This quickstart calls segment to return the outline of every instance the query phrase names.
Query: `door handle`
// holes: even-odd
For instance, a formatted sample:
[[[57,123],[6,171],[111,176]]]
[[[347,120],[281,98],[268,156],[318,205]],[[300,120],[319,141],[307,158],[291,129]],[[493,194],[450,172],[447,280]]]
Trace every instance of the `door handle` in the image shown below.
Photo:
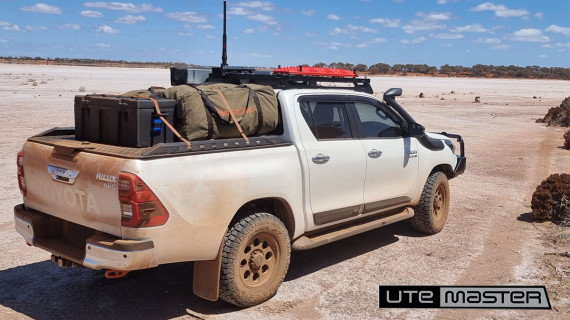
[[[408,154],[410,158],[414,158],[418,156],[418,154],[417,150],[411,150],[413,151],[409,151]]]
[[[319,153],[319,154],[315,155],[317,156],[312,157],[312,161],[317,164],[323,164],[328,162],[330,158],[330,156]]]
[[[379,158],[382,154],[382,151],[376,150],[377,149],[373,149],[369,151],[368,154],[369,157],[375,159],[375,158]]]

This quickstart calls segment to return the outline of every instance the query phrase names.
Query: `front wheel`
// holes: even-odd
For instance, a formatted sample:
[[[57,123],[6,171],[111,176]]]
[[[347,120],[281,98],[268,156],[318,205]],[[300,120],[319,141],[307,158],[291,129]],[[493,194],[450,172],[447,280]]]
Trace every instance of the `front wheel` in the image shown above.
[[[412,224],[415,230],[429,234],[434,234],[440,232],[444,226],[446,222],[448,214],[450,199],[450,193],[448,180],[446,175],[441,172],[435,172],[430,175],[427,180],[418,204],[414,209],[416,214],[412,218]]]
[[[291,249],[289,235],[283,223],[273,215],[263,212],[258,212],[247,215],[230,227],[225,235],[221,260],[220,298],[225,301],[241,307],[249,307],[263,302],[271,298],[277,291],[284,279],[289,266]]]

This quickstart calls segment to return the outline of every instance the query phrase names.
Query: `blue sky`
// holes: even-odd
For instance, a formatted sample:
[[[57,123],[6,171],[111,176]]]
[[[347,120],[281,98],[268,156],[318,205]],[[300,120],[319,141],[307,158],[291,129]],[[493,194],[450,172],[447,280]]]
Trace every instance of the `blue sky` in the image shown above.
[[[570,0],[523,1],[445,0],[354,0],[334,1],[300,0],[276,1],[228,1],[228,61],[229,65],[272,66],[340,62],[372,64],[381,62],[390,64],[407,63],[434,65],[438,67],[444,64],[470,66],[478,64],[561,67],[570,68]],[[217,65],[221,63],[222,0],[196,1],[93,2],[46,0],[42,2],[22,0],[0,0],[0,56],[27,56],[111,59],[138,61],[184,62],[205,65]]]

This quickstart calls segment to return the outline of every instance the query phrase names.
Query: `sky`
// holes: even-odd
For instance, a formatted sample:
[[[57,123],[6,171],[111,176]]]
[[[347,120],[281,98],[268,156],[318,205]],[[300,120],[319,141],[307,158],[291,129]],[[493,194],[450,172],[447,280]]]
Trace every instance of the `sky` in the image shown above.
[[[399,64],[426,64],[438,67],[444,64],[470,66],[477,64],[559,67],[570,68],[570,0],[501,0],[494,2],[479,0],[349,0],[335,1],[313,0],[276,0],[272,1],[228,1],[228,65],[269,67],[336,62],[371,65],[376,63]],[[200,65],[217,65],[221,63],[223,0],[196,1],[148,0],[141,2],[95,2],[47,0],[43,2],[23,0],[0,0],[0,56],[16,56],[107,59],[132,61],[179,62]]]

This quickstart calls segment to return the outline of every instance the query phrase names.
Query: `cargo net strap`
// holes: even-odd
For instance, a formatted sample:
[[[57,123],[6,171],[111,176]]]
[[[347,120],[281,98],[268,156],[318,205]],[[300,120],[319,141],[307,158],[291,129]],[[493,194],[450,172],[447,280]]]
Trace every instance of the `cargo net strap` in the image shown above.
[[[214,86],[210,86],[210,88],[214,90],[220,97],[226,109],[229,113],[240,134],[244,139],[247,142],[249,142],[249,138],[244,133],[242,128],[229,105],[223,94],[219,89]]]
[[[148,97],[149,98],[143,97],[136,97],[139,98],[143,98],[151,100],[153,102],[155,109],[156,112],[161,121],[174,133],[177,137],[187,145],[187,149],[190,150],[192,149],[191,144],[188,140],[183,137],[182,136],[168,121],[166,118],[164,118],[161,112],[158,101],[154,98]]]

